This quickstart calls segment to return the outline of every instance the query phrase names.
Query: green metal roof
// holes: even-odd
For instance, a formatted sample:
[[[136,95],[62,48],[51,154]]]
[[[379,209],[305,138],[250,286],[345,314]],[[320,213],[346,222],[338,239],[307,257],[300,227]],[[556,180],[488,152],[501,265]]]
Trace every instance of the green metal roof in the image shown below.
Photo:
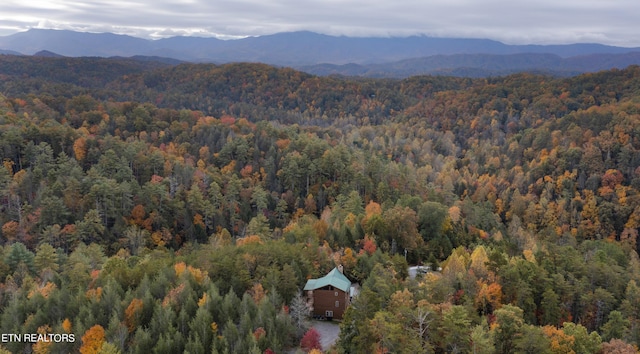
[[[351,285],[351,282],[336,268],[335,268],[325,276],[321,278],[315,279],[309,279],[306,284],[303,290],[305,291],[318,289],[330,285],[345,292],[348,292]]]

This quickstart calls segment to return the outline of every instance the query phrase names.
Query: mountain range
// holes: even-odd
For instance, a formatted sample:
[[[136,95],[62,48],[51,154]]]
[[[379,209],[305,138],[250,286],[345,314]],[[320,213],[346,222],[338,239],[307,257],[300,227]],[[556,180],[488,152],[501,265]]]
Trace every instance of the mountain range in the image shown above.
[[[259,62],[279,66],[288,66],[318,75],[332,75],[383,77],[404,77],[421,74],[434,74],[460,76],[480,76],[501,75],[519,71],[532,71],[565,76],[614,68],[621,68],[640,63],[640,48],[628,48],[594,44],[544,45],[510,45],[486,39],[438,38],[424,36],[377,38],[336,37],[309,32],[291,32],[233,40],[193,37],[177,37],[155,40],[151,40],[109,33],[89,33],[60,30],[33,29],[0,38],[0,54],[27,55],[43,54],[76,57],[104,57],[171,58],[175,61],[220,63],[237,62]]]

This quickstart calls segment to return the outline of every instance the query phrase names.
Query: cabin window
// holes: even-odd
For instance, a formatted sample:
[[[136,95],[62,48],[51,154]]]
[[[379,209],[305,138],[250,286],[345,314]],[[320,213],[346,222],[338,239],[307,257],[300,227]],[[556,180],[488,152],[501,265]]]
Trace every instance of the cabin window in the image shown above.
[[[333,316],[333,311],[325,311],[325,317],[332,318]]]
[[[335,292],[335,296],[337,297],[339,295],[338,292]]]
[[[336,301],[335,303],[335,307],[338,308],[340,307],[339,301]]]

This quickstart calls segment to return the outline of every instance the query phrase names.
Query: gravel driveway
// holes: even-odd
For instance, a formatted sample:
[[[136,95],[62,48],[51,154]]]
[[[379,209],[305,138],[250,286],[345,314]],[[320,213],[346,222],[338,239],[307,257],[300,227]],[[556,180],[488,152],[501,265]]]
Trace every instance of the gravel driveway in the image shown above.
[[[323,351],[328,350],[337,340],[340,332],[339,323],[331,321],[312,321],[311,323],[313,328],[314,328],[320,333],[320,337]]]

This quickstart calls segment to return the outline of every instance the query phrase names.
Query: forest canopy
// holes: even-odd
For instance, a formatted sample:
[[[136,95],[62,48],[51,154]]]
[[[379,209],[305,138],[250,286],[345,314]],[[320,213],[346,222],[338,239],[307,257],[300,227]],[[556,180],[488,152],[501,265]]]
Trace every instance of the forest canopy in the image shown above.
[[[0,57],[0,210],[0,328],[2,333],[75,333],[74,343],[33,344],[33,350],[43,352],[278,352],[297,346],[304,335],[291,311],[307,279],[319,277],[341,264],[350,280],[363,286],[347,313],[335,351],[341,352],[467,352],[480,346],[490,352],[598,352],[640,344],[640,237],[640,67],[562,78],[528,74],[482,79],[420,76],[397,81],[316,76],[260,64],[184,64],[173,66],[101,59]],[[413,279],[407,275],[408,264],[430,265],[435,271]],[[1,343],[12,352],[24,350],[26,343]]]

